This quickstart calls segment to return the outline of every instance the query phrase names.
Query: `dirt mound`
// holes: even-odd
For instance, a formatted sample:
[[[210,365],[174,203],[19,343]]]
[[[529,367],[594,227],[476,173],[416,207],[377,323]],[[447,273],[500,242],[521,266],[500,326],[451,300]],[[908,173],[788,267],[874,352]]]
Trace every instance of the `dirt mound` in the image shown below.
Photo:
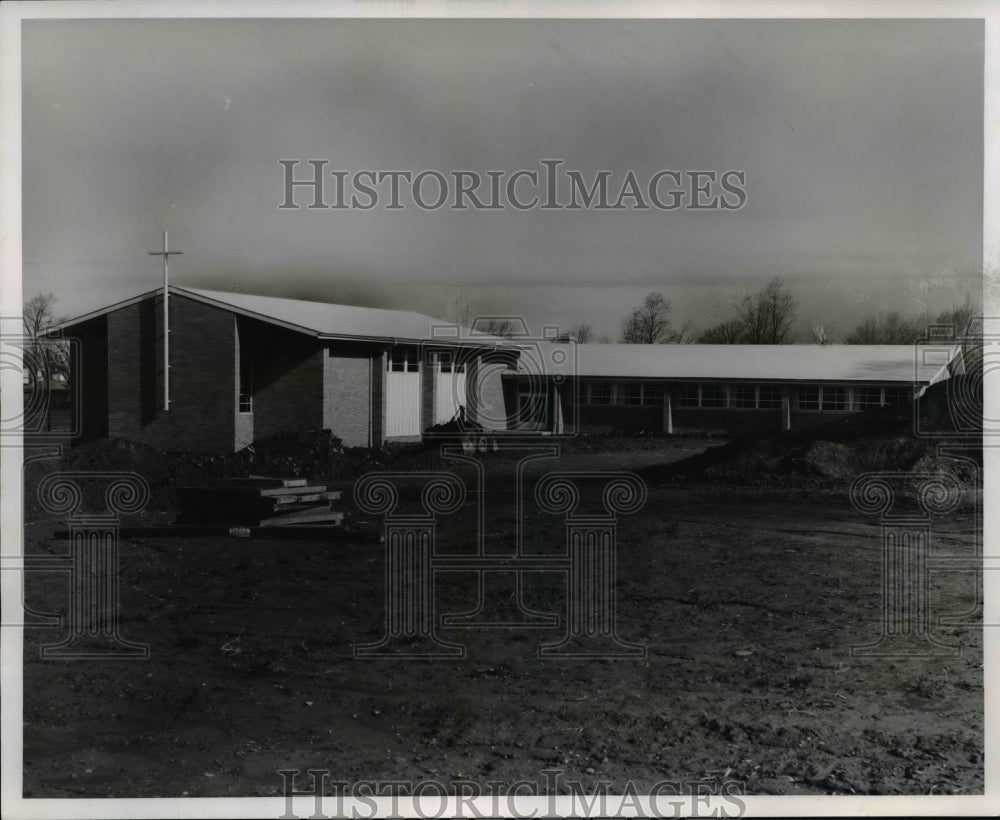
[[[106,472],[134,472],[144,477],[150,485],[150,499],[146,509],[153,511],[176,510],[177,487],[210,484],[219,479],[255,475],[307,478],[312,481],[326,481],[352,478],[383,465],[397,454],[397,449],[373,449],[358,447],[344,447],[342,441],[327,430],[302,432],[284,432],[259,441],[236,453],[218,454],[197,454],[163,451],[145,444],[121,438],[101,439],[70,450],[60,458],[26,465],[26,509],[30,512],[40,512],[37,496],[37,485],[45,474],[54,470],[95,473]],[[103,487],[99,481],[83,482],[83,508],[97,512],[104,509]]]
[[[225,476],[243,476],[253,474],[299,477],[322,480],[338,479],[356,475],[384,462],[387,456],[385,451],[359,447],[345,448],[341,440],[328,430],[304,432],[283,432],[257,442],[235,454],[222,457],[212,457],[211,466],[216,469],[221,468]]]
[[[977,429],[981,436],[981,380],[969,373],[929,387],[917,401],[855,413],[809,431],[792,431],[779,435],[743,437],[679,462],[648,467],[638,472],[649,481],[720,479],[742,484],[775,484],[840,482],[867,471],[904,470],[924,473],[949,472],[967,484],[975,480],[982,452],[973,450],[964,456],[956,453],[953,457],[939,453],[939,443],[976,441]]]
[[[816,441],[809,445],[800,457],[800,463],[804,470],[823,476],[839,478],[849,476],[855,472],[855,468],[852,451],[846,445],[825,441]]]

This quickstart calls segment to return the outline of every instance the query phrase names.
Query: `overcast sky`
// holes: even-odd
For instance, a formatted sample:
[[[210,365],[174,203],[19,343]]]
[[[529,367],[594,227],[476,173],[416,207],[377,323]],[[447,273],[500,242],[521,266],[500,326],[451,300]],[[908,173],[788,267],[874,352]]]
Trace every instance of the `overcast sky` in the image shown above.
[[[160,285],[158,250],[164,228],[183,255],[172,263],[173,281],[185,285],[417,310],[446,317],[455,298],[469,299],[480,312],[523,313],[531,324],[589,322],[599,334],[617,335],[620,319],[647,292],[658,289],[674,302],[675,319],[704,327],[723,319],[734,295],[782,274],[798,299],[799,329],[827,321],[840,336],[873,310],[939,308],[981,293],[983,146],[983,26],[979,21],[146,21],[28,21],[23,38],[24,294],[53,291],[59,314],[72,315]],[[541,159],[558,158],[587,177],[607,168],[618,185],[630,169],[643,181],[659,170],[744,170],[747,205],[736,211],[499,211],[281,210],[283,172],[278,159],[324,159],[340,170],[539,170]]]

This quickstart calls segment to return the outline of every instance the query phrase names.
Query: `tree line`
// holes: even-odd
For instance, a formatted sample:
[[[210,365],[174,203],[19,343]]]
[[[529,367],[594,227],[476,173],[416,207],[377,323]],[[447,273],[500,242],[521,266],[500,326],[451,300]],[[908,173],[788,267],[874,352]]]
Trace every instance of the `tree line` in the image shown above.
[[[796,316],[796,302],[787,283],[777,276],[756,292],[743,296],[731,308],[731,316],[703,330],[693,330],[690,321],[677,328],[673,322],[671,302],[659,292],[653,291],[621,321],[618,342],[628,344],[658,344],[681,343],[712,344],[769,344],[812,343],[822,345],[837,342],[832,329],[827,323],[814,325],[805,339],[795,337],[793,327]],[[898,311],[881,311],[863,320],[840,340],[845,344],[913,344],[926,336],[928,325],[944,325],[953,327],[959,336],[966,334],[978,314],[967,295],[964,302],[936,313],[926,312],[915,315],[905,315]],[[570,330],[569,335],[579,343],[612,342],[608,337],[595,339],[590,325],[580,323]]]
[[[789,287],[779,276],[754,293],[747,294],[733,304],[730,317],[698,332],[689,321],[677,328],[672,318],[672,304],[661,292],[653,291],[621,321],[618,342],[628,344],[658,344],[681,343],[710,344],[786,344],[798,342],[829,344],[837,341],[829,325],[819,324],[811,328],[807,339],[793,338],[796,303]],[[967,295],[964,302],[936,313],[926,312],[908,316],[898,311],[880,311],[860,321],[841,341],[846,344],[912,344],[925,337],[929,325],[952,326],[960,336],[966,333],[978,315]],[[25,352],[29,384],[42,383],[53,377],[69,379],[69,349],[65,342],[41,342],[44,332],[57,322],[54,294],[39,294],[24,303]],[[511,318],[491,318],[484,322],[475,322],[479,331],[502,337],[516,336],[522,324]],[[569,329],[565,335],[580,343],[612,343],[610,336],[596,337],[589,324],[581,322]],[[461,324],[470,324],[474,316],[470,300],[465,297],[455,301],[452,312]]]

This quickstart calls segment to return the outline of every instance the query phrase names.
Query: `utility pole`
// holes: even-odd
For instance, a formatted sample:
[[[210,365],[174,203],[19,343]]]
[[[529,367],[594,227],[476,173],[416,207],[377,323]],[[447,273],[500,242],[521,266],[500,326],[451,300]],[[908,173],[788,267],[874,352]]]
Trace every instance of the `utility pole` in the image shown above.
[[[163,251],[149,252],[148,255],[163,256],[163,325],[164,329],[163,340],[164,362],[164,402],[163,409],[168,412],[170,403],[169,384],[169,369],[170,365],[169,352],[169,312],[168,308],[169,292],[169,271],[168,260],[171,255],[182,255],[181,251],[168,251],[168,233],[165,229],[163,236]]]

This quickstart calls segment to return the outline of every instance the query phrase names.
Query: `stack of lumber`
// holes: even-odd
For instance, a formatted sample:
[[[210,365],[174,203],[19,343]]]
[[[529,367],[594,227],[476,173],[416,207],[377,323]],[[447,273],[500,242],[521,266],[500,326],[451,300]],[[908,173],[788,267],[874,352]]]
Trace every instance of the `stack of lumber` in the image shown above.
[[[270,527],[299,526],[340,526],[345,513],[334,509],[335,503],[341,499],[341,491],[331,489],[325,484],[311,484],[305,479],[254,476],[249,478],[223,479],[209,486],[178,488],[179,515],[176,524],[219,524]]]

